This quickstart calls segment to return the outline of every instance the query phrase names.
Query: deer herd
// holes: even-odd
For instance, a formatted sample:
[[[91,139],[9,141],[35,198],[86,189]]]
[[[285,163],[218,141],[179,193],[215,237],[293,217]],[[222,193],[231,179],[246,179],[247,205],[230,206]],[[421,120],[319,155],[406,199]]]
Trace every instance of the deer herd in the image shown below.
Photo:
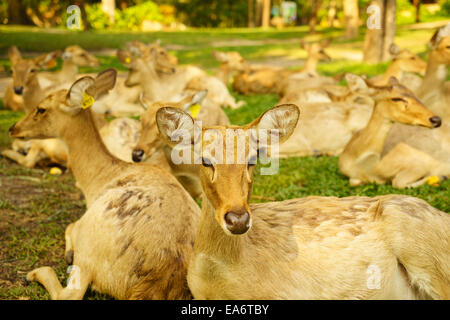
[[[332,155],[339,156],[339,168],[353,186],[371,183],[391,183],[395,188],[415,187],[425,184],[433,177],[442,180],[450,176],[450,84],[446,81],[450,57],[450,24],[437,30],[429,42],[428,61],[395,45],[391,45],[392,60],[385,73],[371,78],[350,73],[333,77],[321,76],[317,71],[318,62],[331,59],[325,50],[330,41],[300,44],[309,54],[303,69],[295,70],[249,64],[238,52],[211,52],[221,64],[214,75],[194,66],[179,66],[177,58],[156,42],[148,45],[134,40],[117,52],[117,59],[129,70],[126,75],[109,68],[97,74],[78,74],[78,67],[101,65],[96,57],[76,45],[34,58],[23,58],[16,46],[9,49],[13,80],[4,93],[4,105],[13,110],[23,110],[28,113],[8,130],[13,145],[1,155],[29,168],[46,158],[71,170],[86,200],[86,213],[65,229],[65,260],[72,267],[67,287],[62,286],[54,269],[45,266],[29,271],[27,280],[40,282],[54,299],[82,299],[88,287],[121,299],[450,299],[450,216],[417,198],[401,195],[369,197],[356,196],[343,198],[314,196],[255,204],[250,203],[256,161],[262,157],[279,157]],[[235,99],[228,90],[231,81],[232,89],[244,95],[266,93],[278,94],[279,103],[248,124],[241,126],[231,125],[224,108],[238,109],[246,103]],[[368,270],[377,269],[377,287],[368,285]],[[59,72],[42,71],[56,65],[59,57],[64,61]],[[177,152],[192,161],[178,163],[172,155]],[[263,131],[279,140],[264,139]],[[226,155],[227,161],[220,161],[219,154]],[[194,199],[201,199],[201,210]]]

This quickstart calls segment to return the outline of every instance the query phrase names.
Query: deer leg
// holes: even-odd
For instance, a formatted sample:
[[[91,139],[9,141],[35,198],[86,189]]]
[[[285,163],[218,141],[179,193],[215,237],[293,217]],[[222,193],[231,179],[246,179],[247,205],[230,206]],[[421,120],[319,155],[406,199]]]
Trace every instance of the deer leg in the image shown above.
[[[87,289],[90,282],[90,278],[82,272],[80,268],[72,268],[72,271],[70,275],[70,279],[67,287],[63,288],[59,281],[55,272],[51,267],[41,267],[29,272],[26,277],[28,281],[36,281],[42,284],[49,293],[52,300],[81,300],[83,297]]]
[[[72,231],[74,226],[76,222],[69,224],[65,231],[65,245],[66,243],[65,252],[65,258],[66,262],[68,265],[72,265],[73,264],[74,254],[74,250],[71,237]]]
[[[36,164],[36,163],[42,159],[42,157],[40,157],[40,152],[41,152],[40,148],[37,148],[32,146],[26,156],[25,156],[20,153],[13,150],[6,150],[2,152],[2,155],[28,168],[33,168]]]

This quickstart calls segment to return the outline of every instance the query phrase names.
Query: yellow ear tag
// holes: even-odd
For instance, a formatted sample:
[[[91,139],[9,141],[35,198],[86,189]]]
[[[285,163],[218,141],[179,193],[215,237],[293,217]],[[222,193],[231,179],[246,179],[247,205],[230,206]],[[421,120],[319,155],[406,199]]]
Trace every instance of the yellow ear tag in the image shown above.
[[[200,111],[201,107],[201,105],[197,104],[193,105],[189,107],[189,112],[194,119],[195,119]]]
[[[435,176],[431,176],[427,179],[427,183],[431,186],[439,186],[439,177]]]
[[[49,172],[52,175],[60,175],[62,174],[62,170],[60,168],[56,167],[52,167]]]
[[[128,57],[127,58],[126,56],[125,61],[128,65],[131,61],[132,60]]]
[[[87,109],[87,108],[91,107],[94,102],[95,101],[93,97],[85,92],[84,91],[84,95],[82,101],[82,107],[83,109]]]

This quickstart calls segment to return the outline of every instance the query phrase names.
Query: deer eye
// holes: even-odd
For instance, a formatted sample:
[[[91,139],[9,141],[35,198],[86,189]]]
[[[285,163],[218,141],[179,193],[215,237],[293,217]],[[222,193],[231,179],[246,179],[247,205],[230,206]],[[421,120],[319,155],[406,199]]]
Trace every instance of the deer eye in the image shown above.
[[[206,167],[210,167],[213,168],[213,164],[212,163],[209,159],[202,157],[202,165]]]
[[[42,114],[46,112],[46,109],[40,108],[38,108],[37,111],[38,114]]]
[[[391,100],[395,102],[405,102],[407,101],[401,98],[392,98]]]

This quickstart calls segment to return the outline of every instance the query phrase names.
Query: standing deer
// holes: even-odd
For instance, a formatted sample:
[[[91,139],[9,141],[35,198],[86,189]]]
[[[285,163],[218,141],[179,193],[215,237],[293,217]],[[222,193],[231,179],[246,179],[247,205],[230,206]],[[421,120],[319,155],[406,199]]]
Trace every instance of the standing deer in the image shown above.
[[[276,147],[269,142],[260,142],[261,130],[278,136],[280,142],[286,140],[296,127],[300,110],[294,105],[281,105],[267,111],[249,125],[202,127],[199,133],[203,139],[195,139],[194,120],[183,110],[167,107],[157,111],[158,128],[168,143],[174,144],[180,132],[191,133],[190,146],[195,157],[200,159],[199,174],[203,191],[202,214],[188,271],[188,283],[195,299],[415,299],[419,298],[450,299],[450,216],[434,208],[422,200],[413,197],[397,195],[340,198],[315,196],[278,202],[249,204],[258,146],[260,153]],[[227,130],[244,143],[239,149],[234,140],[224,139]],[[219,162],[216,157],[219,152],[231,155],[231,161]]]
[[[116,71],[111,69],[100,74],[96,79],[84,77],[76,81],[69,90],[61,90],[47,97],[23,119],[10,128],[10,136],[17,138],[47,138],[60,137],[66,144],[69,151],[69,160],[74,175],[86,198],[88,210],[80,219],[66,228],[66,260],[73,265],[68,285],[63,288],[57,278],[55,271],[49,267],[41,267],[27,273],[27,281],[39,281],[48,291],[52,299],[82,299],[89,285],[94,289],[120,299],[187,299],[191,296],[186,280],[188,262],[190,258],[200,209],[174,177],[159,168],[144,164],[132,164],[121,161],[110,154],[102,142],[94,123],[89,107],[97,93],[110,89],[114,86]]]
[[[37,75],[39,70],[43,68],[48,68],[56,65],[56,60],[60,53],[58,52],[53,52],[36,57],[32,59],[23,59],[19,50],[14,45],[9,49],[8,53],[11,63],[11,67],[13,82],[5,89],[4,102],[6,107],[15,111],[20,110],[29,110],[34,108],[46,95],[39,82]]]
[[[353,136],[340,156],[339,165],[341,172],[350,178],[350,184],[354,186],[372,182],[383,184],[391,180],[394,187],[401,188],[416,185],[418,178],[423,178],[423,169],[418,176],[417,165],[423,157],[412,148],[408,149],[404,146],[397,146],[391,150],[389,154],[381,156],[385,141],[395,122],[411,125],[421,126],[429,128],[438,128],[441,124],[441,119],[425,107],[414,95],[410,90],[400,84],[396,78],[391,78],[388,87],[380,88],[374,98],[376,103],[370,119],[366,127]],[[432,167],[428,166],[426,178],[430,176],[450,173],[450,165],[446,169],[441,166]],[[442,173],[443,169],[448,171]]]

